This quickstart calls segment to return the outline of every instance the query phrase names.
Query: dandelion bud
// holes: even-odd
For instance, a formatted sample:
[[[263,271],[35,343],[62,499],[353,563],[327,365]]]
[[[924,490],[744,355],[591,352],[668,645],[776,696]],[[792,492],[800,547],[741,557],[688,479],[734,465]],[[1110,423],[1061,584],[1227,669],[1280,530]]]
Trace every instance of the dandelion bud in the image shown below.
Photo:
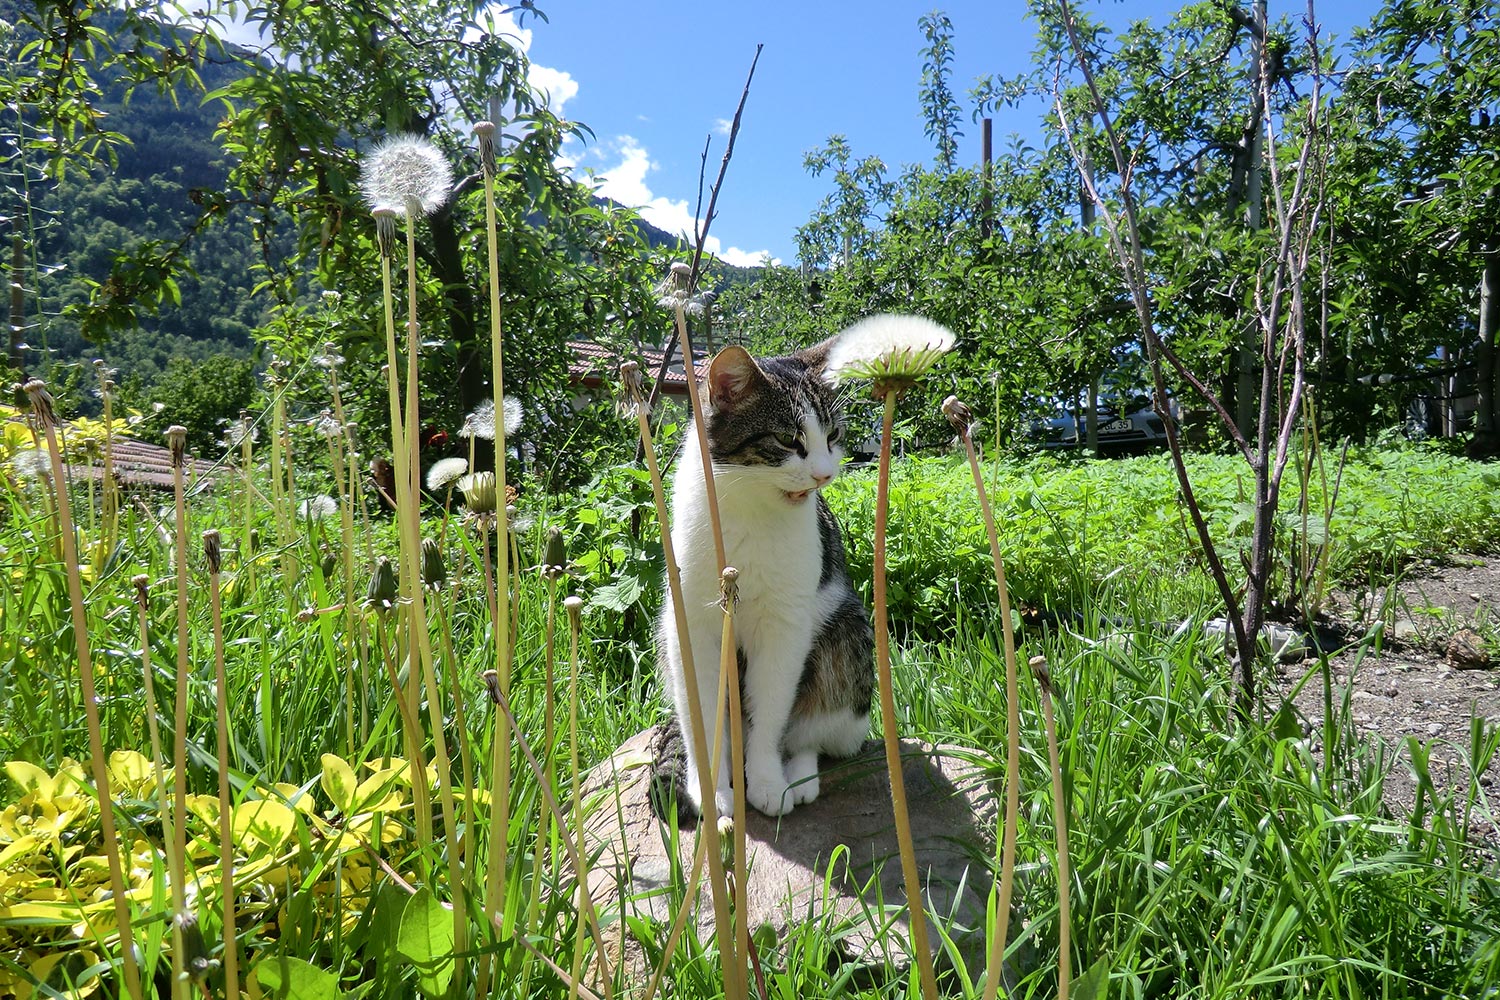
[[[218,575],[221,570],[221,543],[219,530],[210,529],[203,532],[202,536],[205,559],[210,575]]]
[[[1028,665],[1033,675],[1044,692],[1050,696],[1053,692],[1052,680],[1046,657],[1039,655],[1033,657],[1029,660]]]
[[[631,419],[646,411],[646,403],[643,377],[638,363],[634,361],[626,361],[620,366],[621,394],[616,403],[616,413],[623,419]]]
[[[338,562],[337,555],[331,547],[326,543],[321,546],[320,569],[325,580],[332,578]]]
[[[249,554],[253,554],[259,550],[260,544],[260,532],[258,528],[253,528],[249,533],[248,540]]]
[[[436,539],[426,538],[421,543],[421,574],[423,587],[434,590],[440,589],[446,584],[446,570],[441,549]]]
[[[726,566],[721,572],[720,607],[727,611],[737,602],[737,591],[738,569],[732,566]]]
[[[43,429],[56,426],[56,419],[53,398],[46,388],[46,383],[39,379],[29,379],[22,387],[23,391],[28,397],[36,422]]]
[[[541,576],[554,581],[567,573],[567,548],[565,536],[556,526],[548,527],[544,556],[540,570]]]
[[[465,476],[459,480],[459,488],[464,496],[465,504],[471,513],[478,515],[493,515],[497,510],[497,500],[495,476],[492,472],[481,472]]]
[[[496,171],[495,156],[495,140],[496,128],[495,124],[489,121],[481,121],[472,126],[477,139],[478,151],[483,171],[487,179],[494,178]]]
[[[501,701],[501,691],[498,674],[494,669],[488,669],[482,672],[482,678],[492,702],[498,705]]]
[[[372,214],[374,219],[379,250],[381,257],[388,259],[393,255],[396,233],[395,219],[396,215],[394,209],[383,207],[375,209]]]
[[[137,574],[132,577],[131,582],[136,594],[136,599],[139,606],[143,611],[148,607],[148,594],[150,578],[145,574]]]
[[[397,604],[399,589],[396,569],[388,557],[380,556],[377,560],[368,586],[364,605],[366,609],[382,613],[391,611]]]
[[[563,606],[568,616],[571,628],[575,631],[580,627],[582,610],[584,605],[583,599],[575,595],[570,595],[563,600]]]
[[[973,417],[971,409],[954,395],[950,395],[942,403],[941,410],[960,436],[967,438],[973,425]]]
[[[185,452],[187,429],[181,425],[175,424],[167,428],[165,435],[168,447],[171,453],[171,462],[173,467],[179,469],[184,467]]]

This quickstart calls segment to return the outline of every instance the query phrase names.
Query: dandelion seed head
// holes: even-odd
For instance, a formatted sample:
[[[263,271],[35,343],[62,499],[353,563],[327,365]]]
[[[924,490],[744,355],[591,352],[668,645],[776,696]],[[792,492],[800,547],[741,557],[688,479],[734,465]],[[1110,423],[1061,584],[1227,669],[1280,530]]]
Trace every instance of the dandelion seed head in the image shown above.
[[[494,404],[492,399],[487,399],[480,402],[465,418],[459,430],[460,436],[467,438],[479,438],[485,440],[493,440],[495,435],[494,428]]]
[[[431,214],[443,205],[448,198],[452,184],[451,168],[441,152],[429,141],[417,135],[401,134],[387,137],[374,147],[365,160],[360,181],[361,192],[372,210],[386,209],[405,216],[413,206],[423,214]]]
[[[47,453],[37,448],[30,448],[17,451],[11,459],[12,467],[16,475],[23,479],[42,480],[50,477],[50,459]]]
[[[300,520],[320,520],[332,516],[337,513],[338,507],[337,503],[332,497],[325,495],[317,495],[300,502],[297,508],[297,515]]]
[[[429,468],[426,478],[426,484],[429,491],[436,492],[456,483],[467,471],[468,465],[466,459],[459,457],[452,457],[439,460]]]
[[[329,441],[336,441],[342,437],[343,428],[330,411],[325,409],[316,417],[311,420],[311,426],[319,435]]]
[[[222,446],[229,450],[240,449],[247,439],[253,444],[258,440],[259,434],[258,426],[253,423],[246,416],[233,420],[227,421],[227,425],[221,439]]]
[[[835,384],[853,379],[872,378],[881,387],[899,390],[919,378],[953,347],[955,339],[951,331],[932,321],[916,316],[893,314],[880,314],[858,322],[838,335],[828,352],[824,379]]]
[[[326,370],[333,370],[342,366],[346,359],[339,353],[335,344],[331,342],[325,345],[323,351],[311,358],[315,365]]]
[[[520,401],[512,396],[505,396],[502,403],[504,428],[506,436],[511,436],[517,432],[524,417],[524,410]]]

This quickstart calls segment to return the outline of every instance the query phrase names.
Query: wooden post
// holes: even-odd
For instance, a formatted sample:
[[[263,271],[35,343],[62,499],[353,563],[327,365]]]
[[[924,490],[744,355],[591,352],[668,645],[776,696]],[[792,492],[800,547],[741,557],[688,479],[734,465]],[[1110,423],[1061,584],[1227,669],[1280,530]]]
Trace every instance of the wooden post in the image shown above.
[[[990,238],[992,231],[993,201],[992,129],[992,119],[986,116],[982,121],[981,213],[980,224],[982,238],[986,240]]]

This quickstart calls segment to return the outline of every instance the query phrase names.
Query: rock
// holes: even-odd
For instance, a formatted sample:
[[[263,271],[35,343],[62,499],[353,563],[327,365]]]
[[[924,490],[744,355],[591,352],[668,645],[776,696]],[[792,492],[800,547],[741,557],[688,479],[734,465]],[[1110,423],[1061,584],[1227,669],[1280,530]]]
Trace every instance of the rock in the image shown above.
[[[1471,629],[1463,628],[1454,633],[1449,639],[1445,648],[1445,655],[1449,663],[1457,669],[1484,669],[1490,665],[1490,657],[1482,638]]]
[[[903,883],[882,744],[869,740],[860,754],[846,761],[824,761],[819,799],[775,820],[750,810],[746,824],[749,873],[744,900],[748,926],[758,941],[783,940],[795,925],[823,921],[846,928],[838,942],[843,958],[871,974],[902,976],[909,959]],[[976,752],[903,740],[903,772],[929,927],[929,942],[943,960],[932,920],[935,914],[958,945],[971,975],[983,976],[985,912],[991,881],[986,859],[994,856],[999,789],[990,783]],[[673,904],[691,867],[696,830],[682,829],[676,837],[676,863],[671,856],[672,831],[654,813],[649,801],[658,731],[650,728],[627,741],[588,775],[583,788],[587,850],[596,857],[589,870],[589,890],[599,912],[620,914],[627,919],[608,920],[606,934],[619,935],[633,918],[647,918],[653,953],[657,952],[676,914]],[[640,942],[615,938],[606,948],[615,960],[623,953],[631,974],[626,979],[644,985],[650,974]],[[705,865],[694,922],[699,940],[712,941],[714,932],[712,899]],[[889,932],[880,931],[892,918],[880,908],[903,907]]]
[[[1277,660],[1297,660],[1309,655],[1311,651],[1307,636],[1298,630],[1274,623],[1267,623],[1262,626],[1259,633],[1260,643],[1268,649]],[[1203,629],[1204,636],[1227,645],[1233,642],[1233,629],[1226,618],[1213,618],[1204,622]]]

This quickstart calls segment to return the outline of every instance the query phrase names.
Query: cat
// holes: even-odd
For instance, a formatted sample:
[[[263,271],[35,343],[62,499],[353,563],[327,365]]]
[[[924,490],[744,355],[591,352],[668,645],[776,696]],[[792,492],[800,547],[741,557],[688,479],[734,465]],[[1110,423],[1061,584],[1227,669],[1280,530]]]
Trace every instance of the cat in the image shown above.
[[[874,678],[872,629],[864,605],[849,583],[840,526],[820,492],[840,472],[846,429],[840,396],[824,379],[826,358],[835,338],[793,354],[757,361],[741,347],[726,347],[712,361],[700,391],[728,564],[738,569],[738,601],[734,623],[742,689],[746,802],[766,816],[779,816],[819,796],[818,754],[846,757],[859,752],[867,736]],[[706,736],[712,746],[724,615],[718,605],[720,573],[712,533],[699,441],[690,427],[673,479],[671,536],[677,561]],[[676,620],[668,592],[658,629],[660,661],[686,751],[686,767],[674,781],[680,821],[701,812],[698,760],[690,737],[689,704]],[[727,727],[715,796],[720,816],[732,813]]]

